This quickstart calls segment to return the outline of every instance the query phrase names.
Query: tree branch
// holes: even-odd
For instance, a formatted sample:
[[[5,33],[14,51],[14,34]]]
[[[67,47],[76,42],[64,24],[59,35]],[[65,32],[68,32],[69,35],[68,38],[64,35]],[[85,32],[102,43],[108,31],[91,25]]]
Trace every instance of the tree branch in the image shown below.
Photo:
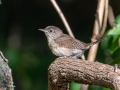
[[[47,90],[68,90],[68,84],[73,81],[81,84],[92,84],[101,86],[111,88],[113,90],[120,90],[120,69],[117,68],[109,65],[104,64],[97,62],[92,62],[84,60],[82,60],[71,58],[64,58],[62,59],[57,59],[49,66],[48,73],[48,81],[49,89]]]
[[[13,81],[12,77],[11,70],[8,65],[8,61],[3,55],[1,51],[0,52],[0,90],[14,90]]]

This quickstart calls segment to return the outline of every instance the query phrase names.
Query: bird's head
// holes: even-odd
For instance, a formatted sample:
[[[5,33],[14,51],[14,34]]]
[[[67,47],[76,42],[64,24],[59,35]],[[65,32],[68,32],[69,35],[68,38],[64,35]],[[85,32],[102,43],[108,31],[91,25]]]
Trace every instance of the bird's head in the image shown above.
[[[55,39],[61,36],[63,33],[61,29],[55,26],[48,26],[44,29],[37,29],[44,32],[47,37],[48,38]]]

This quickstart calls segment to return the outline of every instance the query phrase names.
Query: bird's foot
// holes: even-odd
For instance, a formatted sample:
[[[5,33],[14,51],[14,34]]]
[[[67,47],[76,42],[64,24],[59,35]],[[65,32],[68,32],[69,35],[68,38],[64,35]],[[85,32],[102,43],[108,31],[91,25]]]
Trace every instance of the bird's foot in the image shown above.
[[[63,56],[61,57],[56,58],[58,59],[62,59],[65,58],[63,59],[70,58],[78,58],[75,56]]]
[[[79,57],[75,56],[71,56],[71,58],[76,58],[77,59]]]
[[[67,57],[69,56],[62,56],[60,57],[56,58],[58,59],[69,58]]]

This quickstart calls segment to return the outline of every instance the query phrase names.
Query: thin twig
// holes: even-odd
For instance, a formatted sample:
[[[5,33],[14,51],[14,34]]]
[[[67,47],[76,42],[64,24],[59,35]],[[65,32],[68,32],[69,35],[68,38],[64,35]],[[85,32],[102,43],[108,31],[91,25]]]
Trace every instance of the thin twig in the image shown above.
[[[54,7],[58,13],[64,24],[70,36],[74,37],[74,36],[70,27],[66,19],[61,10],[57,4],[55,0],[50,0]]]
[[[88,90],[89,85],[88,84],[86,85],[87,84],[82,84],[80,88],[80,90]]]
[[[94,24],[94,26],[92,38],[92,40],[96,40],[96,38],[98,38],[99,33],[102,26],[103,14],[104,14],[103,11],[104,13],[105,1],[107,0],[98,0],[98,4],[97,11],[99,18],[98,16],[99,20],[100,28],[99,27],[97,17]],[[97,44],[93,46],[92,46],[89,51],[87,60],[92,61],[94,61],[95,60],[98,47],[98,44]]]
[[[108,17],[109,25],[112,27],[116,26],[115,25],[115,18],[112,7],[109,5],[108,8]]]
[[[118,40],[119,48],[120,46],[120,36]]]
[[[99,31],[101,27],[100,24],[99,15],[97,11],[95,17],[96,18],[98,25]]]
[[[105,31],[107,24],[108,12],[108,0],[105,0],[105,10],[104,14],[103,25],[100,32],[99,37],[101,38],[103,35]]]

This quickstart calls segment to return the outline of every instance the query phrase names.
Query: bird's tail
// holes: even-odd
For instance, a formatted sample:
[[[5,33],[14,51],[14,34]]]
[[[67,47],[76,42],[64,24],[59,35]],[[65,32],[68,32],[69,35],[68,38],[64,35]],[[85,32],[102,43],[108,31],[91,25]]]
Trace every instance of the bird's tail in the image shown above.
[[[102,38],[94,42],[88,43],[87,43],[86,47],[89,48],[95,44],[96,44],[100,42],[105,40],[107,38]]]

